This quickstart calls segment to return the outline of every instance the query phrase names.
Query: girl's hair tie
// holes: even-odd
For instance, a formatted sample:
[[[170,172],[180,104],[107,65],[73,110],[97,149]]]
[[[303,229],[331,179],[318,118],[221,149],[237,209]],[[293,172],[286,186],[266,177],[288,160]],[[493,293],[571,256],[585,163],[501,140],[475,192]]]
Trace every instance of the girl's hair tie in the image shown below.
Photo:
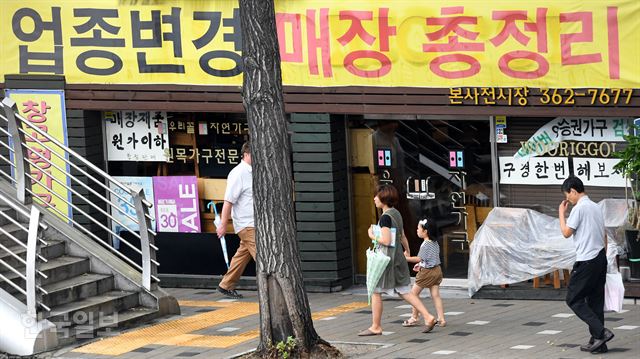
[[[428,222],[426,218],[421,220],[418,223],[422,228],[426,230],[427,228],[427,222]]]

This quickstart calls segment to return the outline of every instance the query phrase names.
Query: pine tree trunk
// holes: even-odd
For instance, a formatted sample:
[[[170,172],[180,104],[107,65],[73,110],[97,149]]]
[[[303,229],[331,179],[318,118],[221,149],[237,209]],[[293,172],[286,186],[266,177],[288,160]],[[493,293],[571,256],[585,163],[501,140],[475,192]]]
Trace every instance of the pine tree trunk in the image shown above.
[[[253,188],[256,230],[257,262],[257,279],[259,294],[261,340],[257,352],[264,353],[271,346],[281,341],[286,342],[288,336],[296,337],[298,355],[307,356],[320,344],[326,344],[317,334],[314,328],[307,296],[304,288],[296,234],[293,195],[294,191],[287,124],[284,109],[280,61],[273,0],[239,0],[243,43],[244,79],[242,93],[251,136],[251,148],[253,175]]]

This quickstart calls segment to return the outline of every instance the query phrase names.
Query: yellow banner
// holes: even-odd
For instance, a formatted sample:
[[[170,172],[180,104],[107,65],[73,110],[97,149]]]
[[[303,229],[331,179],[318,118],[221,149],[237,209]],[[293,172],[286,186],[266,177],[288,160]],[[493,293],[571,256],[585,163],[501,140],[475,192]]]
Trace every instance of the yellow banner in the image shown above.
[[[284,83],[288,85],[328,86],[493,87],[587,88],[640,88],[640,0],[547,0],[529,1],[495,0],[490,2],[446,0],[419,1],[399,0],[322,0],[276,0],[276,14]],[[9,25],[0,34],[0,74],[62,74],[68,83],[241,85],[242,72],[240,19],[237,0],[54,0],[1,0],[0,22]]]
[[[57,168],[69,170],[66,162],[55,153],[64,157],[65,153],[62,149],[23,123],[23,127],[32,138],[25,135],[25,140],[29,148],[28,156],[31,162],[30,173],[32,177],[32,191],[37,195],[33,201],[48,207],[52,207],[57,210],[49,210],[67,222],[71,216],[71,208],[66,201],[71,202],[71,193],[65,186],[70,186],[67,175]],[[26,119],[43,131],[47,133],[63,144],[67,145],[66,118],[64,104],[64,91],[34,90],[7,90],[7,95],[16,102],[19,113]],[[49,149],[38,143],[34,138],[46,145]]]

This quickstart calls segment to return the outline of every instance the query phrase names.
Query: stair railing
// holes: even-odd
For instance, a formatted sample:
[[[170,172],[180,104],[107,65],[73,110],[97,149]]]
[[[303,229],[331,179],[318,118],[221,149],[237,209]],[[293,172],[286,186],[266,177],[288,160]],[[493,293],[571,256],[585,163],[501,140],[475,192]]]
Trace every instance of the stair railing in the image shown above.
[[[38,242],[45,244],[47,243],[39,237],[40,229],[46,230],[47,226],[40,222],[40,211],[35,206],[31,206],[31,210],[29,214],[22,208],[14,203],[8,198],[0,193],[0,204],[7,205],[15,211],[15,218],[4,211],[0,211],[0,216],[10,222],[17,226],[18,230],[26,232],[27,236],[27,242],[25,243],[13,234],[0,227],[0,232],[17,245],[12,249],[0,243],[0,249],[16,259],[18,263],[22,265],[14,266],[5,261],[0,258],[0,269],[7,269],[16,275],[14,280],[0,273],[0,279],[21,293],[26,301],[27,310],[27,314],[34,318],[40,308],[50,312],[50,308],[43,303],[41,297],[48,292],[40,286],[41,278],[49,278],[39,268],[40,263],[46,263],[47,259],[40,255],[38,248]],[[29,219],[28,228],[24,226],[19,218],[21,216]],[[26,250],[26,258],[22,258],[19,254],[22,250]],[[22,285],[18,284],[21,279],[25,283]]]
[[[159,264],[156,259],[155,231],[151,227],[151,217],[149,213],[152,204],[146,200],[142,189],[135,190],[123,184],[89,161],[19,114],[14,101],[6,97],[2,102],[3,111],[0,111],[0,118],[8,124],[6,131],[0,125],[0,135],[4,134],[11,139],[10,144],[0,141],[0,145],[8,149],[14,159],[21,159],[14,162],[0,155],[0,159],[12,168],[14,176],[0,171],[11,182],[15,184],[17,194],[16,198],[26,204],[29,198],[38,198],[38,194],[33,191],[31,184],[38,184],[46,189],[45,178],[68,190],[79,201],[70,200],[52,190],[49,193],[70,206],[75,211],[142,257],[139,264],[112,246],[105,240],[96,235],[93,231],[53,206],[45,206],[50,210],[72,223],[74,228],[78,229],[140,272],[142,276],[142,286],[149,291],[160,281],[156,274]],[[107,226],[87,213],[78,206],[78,202],[87,204],[125,230],[140,241],[140,249]],[[68,179],[90,193],[94,197],[91,199],[75,190],[68,184],[56,178],[48,171],[41,171],[43,175],[37,178],[38,170],[34,173],[31,168],[40,168],[34,161],[45,162],[49,166],[64,174]],[[32,151],[27,142],[36,143],[52,155],[56,156],[71,168],[87,178],[90,182],[86,183],[66,169],[38,151]],[[135,217],[94,189],[94,184],[111,198],[115,198],[136,211]],[[131,226],[123,223],[112,215],[117,212],[132,222]],[[132,198],[126,198],[112,189],[113,185],[130,194]],[[78,164],[91,170],[95,175],[90,174],[79,166]]]

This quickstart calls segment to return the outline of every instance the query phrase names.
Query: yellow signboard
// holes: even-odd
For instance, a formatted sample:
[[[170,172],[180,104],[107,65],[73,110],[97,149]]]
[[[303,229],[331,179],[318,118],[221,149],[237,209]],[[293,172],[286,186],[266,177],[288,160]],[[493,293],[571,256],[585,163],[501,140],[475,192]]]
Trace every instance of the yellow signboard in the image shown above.
[[[282,64],[283,82],[287,85],[314,86],[352,86],[473,87],[596,88],[640,88],[640,0],[547,0],[527,1],[497,0],[489,2],[450,0],[417,1],[403,0],[322,0],[276,0],[276,19]],[[241,85],[242,72],[242,41],[237,0],[85,0],[42,0],[36,1],[2,0],[0,22],[10,25],[0,33],[0,74],[64,74],[68,83]]]
[[[71,217],[71,207],[67,202],[71,203],[71,192],[66,188],[70,186],[67,175],[59,169],[65,169],[68,173],[68,165],[60,156],[65,157],[65,152],[51,141],[23,123],[23,128],[30,136],[25,135],[25,141],[29,147],[28,156],[32,164],[30,168],[30,174],[32,178],[32,190],[38,197],[34,196],[34,202],[41,204],[46,207],[56,209],[51,211],[67,222]],[[7,90],[7,95],[16,103],[19,113],[29,122],[61,143],[67,145],[66,114],[64,103],[64,92],[57,90]],[[47,145],[47,149],[41,144]]]

